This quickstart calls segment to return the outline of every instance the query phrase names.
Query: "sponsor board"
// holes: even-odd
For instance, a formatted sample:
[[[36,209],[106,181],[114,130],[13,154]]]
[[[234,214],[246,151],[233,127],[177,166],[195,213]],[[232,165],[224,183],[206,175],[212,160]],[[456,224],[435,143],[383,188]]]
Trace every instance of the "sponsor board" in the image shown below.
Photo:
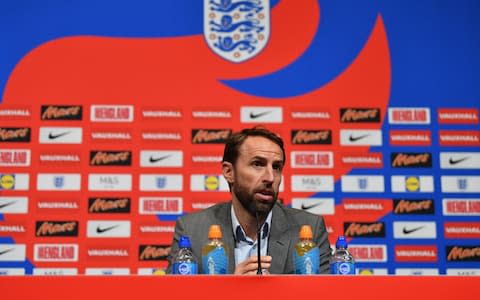
[[[342,166],[349,168],[383,168],[383,157],[382,153],[342,153],[341,160]]]
[[[130,142],[132,139],[132,135],[131,130],[127,129],[121,129],[123,130],[115,129],[92,129],[90,132],[90,138],[91,142]]]
[[[89,166],[132,166],[132,151],[102,151],[94,150],[90,151],[90,155]]]
[[[223,159],[223,156],[218,154],[219,153],[193,153],[191,157],[191,161],[193,166],[204,166],[211,165],[220,166],[221,163]]]
[[[36,203],[37,213],[61,213],[70,214],[78,212],[80,207],[79,200],[73,199],[39,199]]]
[[[444,193],[480,193],[480,176],[441,176],[441,191]]]
[[[143,191],[183,191],[183,176],[178,174],[140,174],[140,190]]]
[[[170,225],[160,225],[157,223],[143,223],[145,224],[140,224],[138,227],[138,232],[140,235],[153,234],[157,235],[162,233],[169,234],[173,234],[174,232],[174,228],[175,228],[174,224]]]
[[[428,130],[390,130],[389,135],[389,139],[390,145],[397,146],[431,146],[432,142],[431,132]]]
[[[457,276],[480,276],[480,268],[447,268],[446,271],[446,275]]]
[[[428,152],[419,153],[405,152],[391,152],[391,167],[394,168],[432,168],[432,154]]]
[[[393,107],[388,109],[388,114],[389,124],[404,125],[414,124],[419,125],[426,125],[431,123],[430,112],[430,108],[424,107]]]
[[[88,199],[88,212],[91,213],[130,213],[131,207],[131,199],[128,197],[117,197],[113,198],[97,197],[92,197]]]
[[[216,192],[225,192],[229,191],[228,183],[222,175],[195,174],[190,176],[190,190],[196,192],[211,192],[209,191]]]
[[[341,178],[341,188],[342,192],[366,192],[379,193],[384,192],[384,177],[380,175],[370,175],[366,176],[358,175],[342,175]]]
[[[109,221],[103,220],[102,221],[96,220],[88,220],[87,223],[87,237],[92,238],[129,238],[131,235],[131,221],[113,220],[107,220]]]
[[[114,275],[112,276],[121,275],[130,275],[130,269],[128,268],[85,268],[85,275],[101,276],[102,275]]]
[[[23,222],[14,221],[16,222],[10,221],[3,221],[1,222],[0,223],[0,237],[3,236],[10,236],[17,237],[25,235],[27,231],[26,222],[21,221]]]
[[[335,211],[335,202],[334,198],[292,198],[292,207],[298,209],[304,210],[314,214],[321,215],[334,215]]]
[[[381,112],[379,108],[340,108],[340,122],[343,123],[381,123]]]
[[[95,122],[133,122],[134,116],[134,109],[133,105],[92,105],[90,113],[90,121]]]
[[[0,268],[0,276],[18,276],[25,275],[25,269],[23,268]]]
[[[345,214],[368,214],[375,215],[379,214],[379,213],[383,215],[389,213],[392,209],[392,205],[390,199],[343,199],[342,204],[343,209]]]
[[[444,234],[445,238],[452,239],[480,239],[480,222],[444,222]]]
[[[393,221],[393,233],[394,238],[399,239],[433,239],[437,238],[436,226],[436,222],[431,221]]]
[[[79,221],[36,221],[35,230],[35,236],[38,237],[77,237],[79,228]]]
[[[344,222],[344,234],[346,237],[357,238],[355,237],[364,238],[372,238],[385,237],[385,222]]]
[[[394,255],[395,261],[400,262],[438,262],[438,251],[437,246],[433,245],[395,245]]]
[[[391,177],[391,188],[392,192],[434,192],[434,183],[433,176],[411,176],[395,175]]]
[[[301,130],[291,130],[291,143],[294,145],[311,144],[315,144],[332,145],[332,131],[328,129],[312,130],[303,129]]]
[[[340,129],[340,144],[344,146],[382,146],[382,130],[352,129],[353,130],[347,129]]]
[[[0,173],[0,191],[3,190],[28,190],[29,188],[29,174],[25,173],[3,174]]]
[[[132,191],[132,174],[89,174],[88,181],[88,190],[91,191]]]
[[[464,131],[456,130],[439,130],[439,142],[440,146],[480,146],[480,130],[462,130]]]
[[[146,107],[141,109],[141,115],[143,120],[155,120],[162,119],[177,120],[181,120],[183,117],[183,113],[181,108],[160,108],[150,107]]]
[[[446,246],[446,258],[447,262],[465,262],[469,263],[476,262],[480,262],[480,245],[453,245],[451,246]]]
[[[448,216],[480,216],[480,198],[473,199],[459,198],[443,198],[442,203],[443,215]]]
[[[329,175],[292,175],[291,180],[291,191],[294,192],[334,192],[334,177]]]
[[[438,120],[439,124],[479,124],[479,110],[475,108],[438,108]]]
[[[41,262],[74,262],[78,261],[78,251],[79,247],[78,244],[34,244],[34,261]]]
[[[395,275],[411,275],[426,276],[439,275],[439,270],[435,268],[395,268]]]
[[[167,215],[178,215],[183,213],[183,199],[180,197],[139,197],[139,214],[144,215],[166,214]]]
[[[167,260],[167,258],[171,250],[171,246],[169,245],[163,245],[141,244],[143,245],[139,245],[139,251],[138,260],[141,261],[162,261]]]
[[[241,107],[240,115],[241,123],[283,123],[283,107],[269,107],[255,106],[251,107],[249,106]]]
[[[435,207],[433,199],[393,199],[393,213],[396,215],[435,215]]]
[[[183,167],[183,151],[179,150],[178,151],[170,150],[141,150],[140,153],[140,166],[143,167]]]
[[[58,173],[46,174],[39,173],[37,176],[37,191],[80,191],[81,187],[81,174],[74,174]]]
[[[41,105],[40,119],[42,120],[55,121],[59,120],[66,121],[78,121],[82,120],[83,115],[82,113],[83,109],[81,105]]]
[[[480,169],[480,152],[440,152],[440,168],[445,169]]]
[[[9,120],[29,120],[31,117],[31,108],[26,106],[19,106],[7,105],[3,103],[2,104],[0,108],[0,120],[4,121]]]
[[[89,245],[86,251],[87,260],[92,261],[97,261],[101,262],[114,261],[128,261],[130,255],[128,246],[111,245],[107,246],[103,245],[93,246]]]
[[[12,143],[29,143],[31,140],[31,128],[29,127],[0,127],[0,144],[1,142]]]
[[[354,257],[356,262],[387,262],[387,246],[382,244],[350,244],[348,248],[353,257]]]
[[[232,133],[232,129],[191,129],[191,144],[224,144]]]
[[[0,199],[0,214],[27,214],[28,212],[29,199],[28,197],[1,196]]]
[[[21,261],[25,261],[26,259],[26,245],[24,244],[12,244],[0,243],[0,262]]]
[[[81,144],[83,139],[83,129],[80,127],[39,127],[39,144]]]
[[[69,276],[78,275],[78,271],[77,268],[33,268],[33,275],[44,276]]]
[[[29,149],[0,149],[0,166],[11,167],[23,167],[30,166],[30,160],[31,162],[30,155],[31,153]]]
[[[333,151],[291,151],[291,168],[324,169],[329,169],[333,168],[334,163],[333,158]]]

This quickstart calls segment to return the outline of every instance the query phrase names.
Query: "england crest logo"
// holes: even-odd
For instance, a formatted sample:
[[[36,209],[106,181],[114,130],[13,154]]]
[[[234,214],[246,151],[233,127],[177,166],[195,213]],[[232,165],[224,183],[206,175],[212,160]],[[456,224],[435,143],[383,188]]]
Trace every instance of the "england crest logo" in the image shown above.
[[[204,36],[210,48],[216,53],[225,59],[237,63],[242,62],[257,55],[266,45],[270,35],[270,5],[269,0],[204,0]]]

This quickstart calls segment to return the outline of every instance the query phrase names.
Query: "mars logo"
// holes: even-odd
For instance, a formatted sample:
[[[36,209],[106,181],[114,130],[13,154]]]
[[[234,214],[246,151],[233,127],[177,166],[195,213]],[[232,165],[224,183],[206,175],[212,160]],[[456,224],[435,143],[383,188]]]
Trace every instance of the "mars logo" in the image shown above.
[[[427,167],[432,168],[432,154],[427,152],[423,153],[412,153],[396,152],[392,152],[391,155],[391,168],[408,168]]]
[[[365,222],[345,222],[344,225],[344,232],[346,237],[385,237],[385,226],[383,222],[375,222],[371,223]]]
[[[463,262],[479,262],[480,260],[480,246],[459,246],[455,245],[457,246],[446,246],[447,261],[452,262],[450,261]]]
[[[332,135],[331,130],[291,130],[291,140],[292,144],[332,144]]]
[[[171,247],[167,245],[139,245],[139,261],[145,261],[166,260],[171,250]]]
[[[36,231],[35,235],[38,237],[61,237],[74,236],[78,236],[78,221],[36,221]]]
[[[380,112],[380,108],[341,108],[340,111],[340,122],[345,123],[379,123],[381,115]]]
[[[417,215],[428,214],[433,215],[435,212],[434,203],[433,199],[393,199],[393,207],[394,205],[393,213],[398,215],[411,214]]]
[[[225,143],[226,139],[231,135],[232,130],[230,129],[192,129],[192,144],[220,144]]]
[[[131,202],[130,198],[127,197],[123,198],[88,198],[89,207],[88,209],[89,213],[130,213]]]
[[[0,142],[30,142],[31,136],[31,129],[28,127],[0,127]]]
[[[132,155],[131,151],[90,151],[90,166],[130,166],[132,162]]]
[[[226,60],[237,63],[244,61],[255,56],[266,46],[270,33],[270,4],[268,0],[204,0],[204,36],[210,49]]]
[[[82,120],[82,106],[76,105],[75,106],[71,105],[66,105],[62,106],[56,105],[42,105],[41,110],[41,120]]]

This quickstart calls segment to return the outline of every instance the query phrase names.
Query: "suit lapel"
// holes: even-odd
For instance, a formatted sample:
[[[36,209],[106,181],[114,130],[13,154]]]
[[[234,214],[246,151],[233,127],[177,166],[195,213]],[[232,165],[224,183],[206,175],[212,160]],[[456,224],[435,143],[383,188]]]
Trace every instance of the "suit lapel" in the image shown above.
[[[268,255],[272,256],[272,263],[270,269],[270,273],[275,274],[280,274],[284,273],[284,271],[291,239],[288,232],[288,218],[285,213],[277,203],[273,208],[272,213],[271,231],[270,232],[268,250]]]

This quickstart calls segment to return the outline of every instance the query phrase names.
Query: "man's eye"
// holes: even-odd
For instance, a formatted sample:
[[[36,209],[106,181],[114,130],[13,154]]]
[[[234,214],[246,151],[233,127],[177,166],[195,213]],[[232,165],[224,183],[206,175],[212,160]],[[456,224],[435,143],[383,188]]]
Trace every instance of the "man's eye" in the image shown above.
[[[252,165],[256,167],[258,167],[262,166],[262,163],[259,161],[256,161],[252,162]]]

